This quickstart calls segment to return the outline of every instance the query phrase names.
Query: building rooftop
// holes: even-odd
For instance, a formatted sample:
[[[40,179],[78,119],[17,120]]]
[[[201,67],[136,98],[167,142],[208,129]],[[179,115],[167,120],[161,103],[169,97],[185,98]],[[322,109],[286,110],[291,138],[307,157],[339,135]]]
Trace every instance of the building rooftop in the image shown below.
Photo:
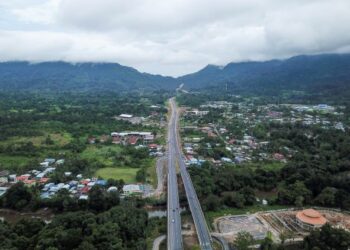
[[[299,220],[304,223],[315,226],[324,225],[327,221],[319,212],[313,209],[304,209],[306,210],[299,211],[296,216],[298,220]]]

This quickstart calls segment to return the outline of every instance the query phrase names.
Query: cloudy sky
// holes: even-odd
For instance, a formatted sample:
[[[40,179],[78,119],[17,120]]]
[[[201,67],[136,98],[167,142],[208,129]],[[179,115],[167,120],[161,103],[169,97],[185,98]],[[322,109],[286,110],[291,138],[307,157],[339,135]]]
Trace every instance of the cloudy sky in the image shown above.
[[[93,61],[98,62],[104,61],[115,62],[134,67],[141,71],[175,76],[195,71],[209,64],[222,65],[232,61],[261,60],[287,57],[300,54],[312,54],[332,52],[350,52],[350,0],[294,0],[290,1],[272,0],[105,0],[0,0],[0,61],[17,60],[41,61],[58,60],[77,62]]]

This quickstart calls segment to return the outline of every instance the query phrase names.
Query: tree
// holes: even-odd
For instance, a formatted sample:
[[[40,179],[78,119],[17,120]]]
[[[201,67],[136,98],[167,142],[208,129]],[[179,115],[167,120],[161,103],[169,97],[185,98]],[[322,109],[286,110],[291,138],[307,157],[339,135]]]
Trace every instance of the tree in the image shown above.
[[[296,181],[295,183],[287,186],[288,187],[283,187],[279,190],[278,197],[279,202],[283,204],[293,204],[297,206],[301,206],[305,203],[309,202],[311,198],[311,194],[310,190],[307,189],[304,183],[300,181]]]
[[[245,202],[244,200],[245,205],[252,205],[256,202],[255,193],[253,189],[251,187],[247,186],[243,188],[238,192],[241,193],[243,195]]]
[[[317,249],[324,250],[348,250],[350,246],[350,233],[342,229],[334,228],[331,225],[327,224],[320,229],[315,230],[311,232],[309,236],[304,239],[304,250],[313,250]]]
[[[106,206],[106,200],[104,191],[100,186],[96,185],[94,185],[89,192],[88,203],[89,208],[97,212],[100,212],[105,210]]]
[[[45,224],[41,219],[32,219],[24,218],[26,219],[21,219],[21,220],[17,222],[13,228],[13,231],[18,235],[25,236],[23,237],[30,238],[36,235],[44,228]]]
[[[146,181],[147,173],[145,169],[146,168],[141,168],[141,169],[137,171],[136,176],[136,180],[139,182],[144,182]]]
[[[332,187],[325,187],[320,194],[315,198],[315,202],[323,206],[335,206],[337,189]]]
[[[217,196],[212,194],[208,196],[203,202],[204,207],[209,211],[213,211],[217,210],[220,206],[220,198]]]
[[[29,204],[32,198],[32,194],[28,188],[21,182],[19,182],[12,186],[6,193],[3,202],[4,206],[8,208],[17,209],[22,209]]]
[[[275,244],[274,243],[272,239],[272,233],[269,231],[267,234],[267,235],[261,243],[260,246],[260,250],[275,250],[277,249],[277,245]]]
[[[243,194],[236,192],[224,192],[223,195],[223,200],[224,204],[230,207],[232,207],[243,208],[244,206],[245,200]]]
[[[234,241],[233,245],[239,250],[249,250],[249,246],[253,244],[253,237],[250,233],[243,231],[241,232],[239,232],[235,240]]]
[[[51,137],[52,136],[48,135],[45,140],[45,144],[48,145],[53,145],[54,143],[54,142]]]

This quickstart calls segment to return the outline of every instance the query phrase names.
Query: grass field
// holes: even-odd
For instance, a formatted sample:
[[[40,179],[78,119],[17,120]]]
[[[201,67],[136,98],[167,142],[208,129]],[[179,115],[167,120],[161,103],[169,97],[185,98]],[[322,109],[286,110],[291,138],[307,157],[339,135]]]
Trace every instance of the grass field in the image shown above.
[[[49,134],[51,136],[50,137],[53,141],[55,146],[63,146],[67,144],[71,141],[71,135],[67,133],[45,133],[45,134],[41,136],[23,137],[19,137],[15,136],[8,139],[4,141],[1,141],[0,144],[1,145],[5,146],[18,143],[24,143],[31,142],[36,146],[41,146],[45,141],[45,140]]]
[[[152,159],[152,160],[149,167],[147,169],[147,173],[148,177],[147,180],[155,189],[157,186],[157,181],[156,164],[156,159]]]
[[[259,168],[268,171],[275,171],[279,170],[285,166],[285,163],[281,162],[273,161],[268,161],[270,162],[252,163],[248,163],[238,166],[241,168],[250,168],[254,170]]]
[[[97,160],[97,161],[102,163],[107,166],[111,166],[110,167],[114,164],[113,160],[113,156],[117,153],[122,151],[121,147],[117,145],[107,146],[103,146],[99,147],[95,145],[89,145],[86,150],[85,150],[81,153],[81,157],[84,159],[89,160]]]
[[[3,165],[20,165],[20,166],[24,165],[28,163],[34,159],[36,159],[35,158],[20,156],[11,156],[0,154],[0,166]]]
[[[108,178],[117,179],[122,179],[126,182],[124,183],[134,183],[136,182],[135,178],[136,176],[136,172],[140,169],[134,168],[121,168],[105,167],[107,168],[102,168],[96,171],[95,174],[96,177],[101,177],[104,179],[110,179]]]

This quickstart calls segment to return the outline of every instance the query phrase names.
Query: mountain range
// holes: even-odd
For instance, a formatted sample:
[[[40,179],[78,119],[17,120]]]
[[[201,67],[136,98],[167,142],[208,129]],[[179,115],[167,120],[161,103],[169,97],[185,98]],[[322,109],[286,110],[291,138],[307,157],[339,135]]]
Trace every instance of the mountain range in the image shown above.
[[[0,63],[0,90],[5,91],[106,91],[151,90],[161,89],[168,90],[175,90],[180,84],[184,83],[184,88],[190,90],[208,88],[224,88],[237,93],[251,93],[274,94],[290,90],[316,92],[322,90],[341,92],[350,88],[350,54],[324,54],[310,56],[302,55],[283,60],[273,60],[261,62],[252,62],[230,63],[223,67],[221,66],[209,65],[197,72],[176,78],[142,73],[133,68],[114,63],[78,63],[74,64],[63,62],[45,62],[41,63],[17,62],[6,62]]]

